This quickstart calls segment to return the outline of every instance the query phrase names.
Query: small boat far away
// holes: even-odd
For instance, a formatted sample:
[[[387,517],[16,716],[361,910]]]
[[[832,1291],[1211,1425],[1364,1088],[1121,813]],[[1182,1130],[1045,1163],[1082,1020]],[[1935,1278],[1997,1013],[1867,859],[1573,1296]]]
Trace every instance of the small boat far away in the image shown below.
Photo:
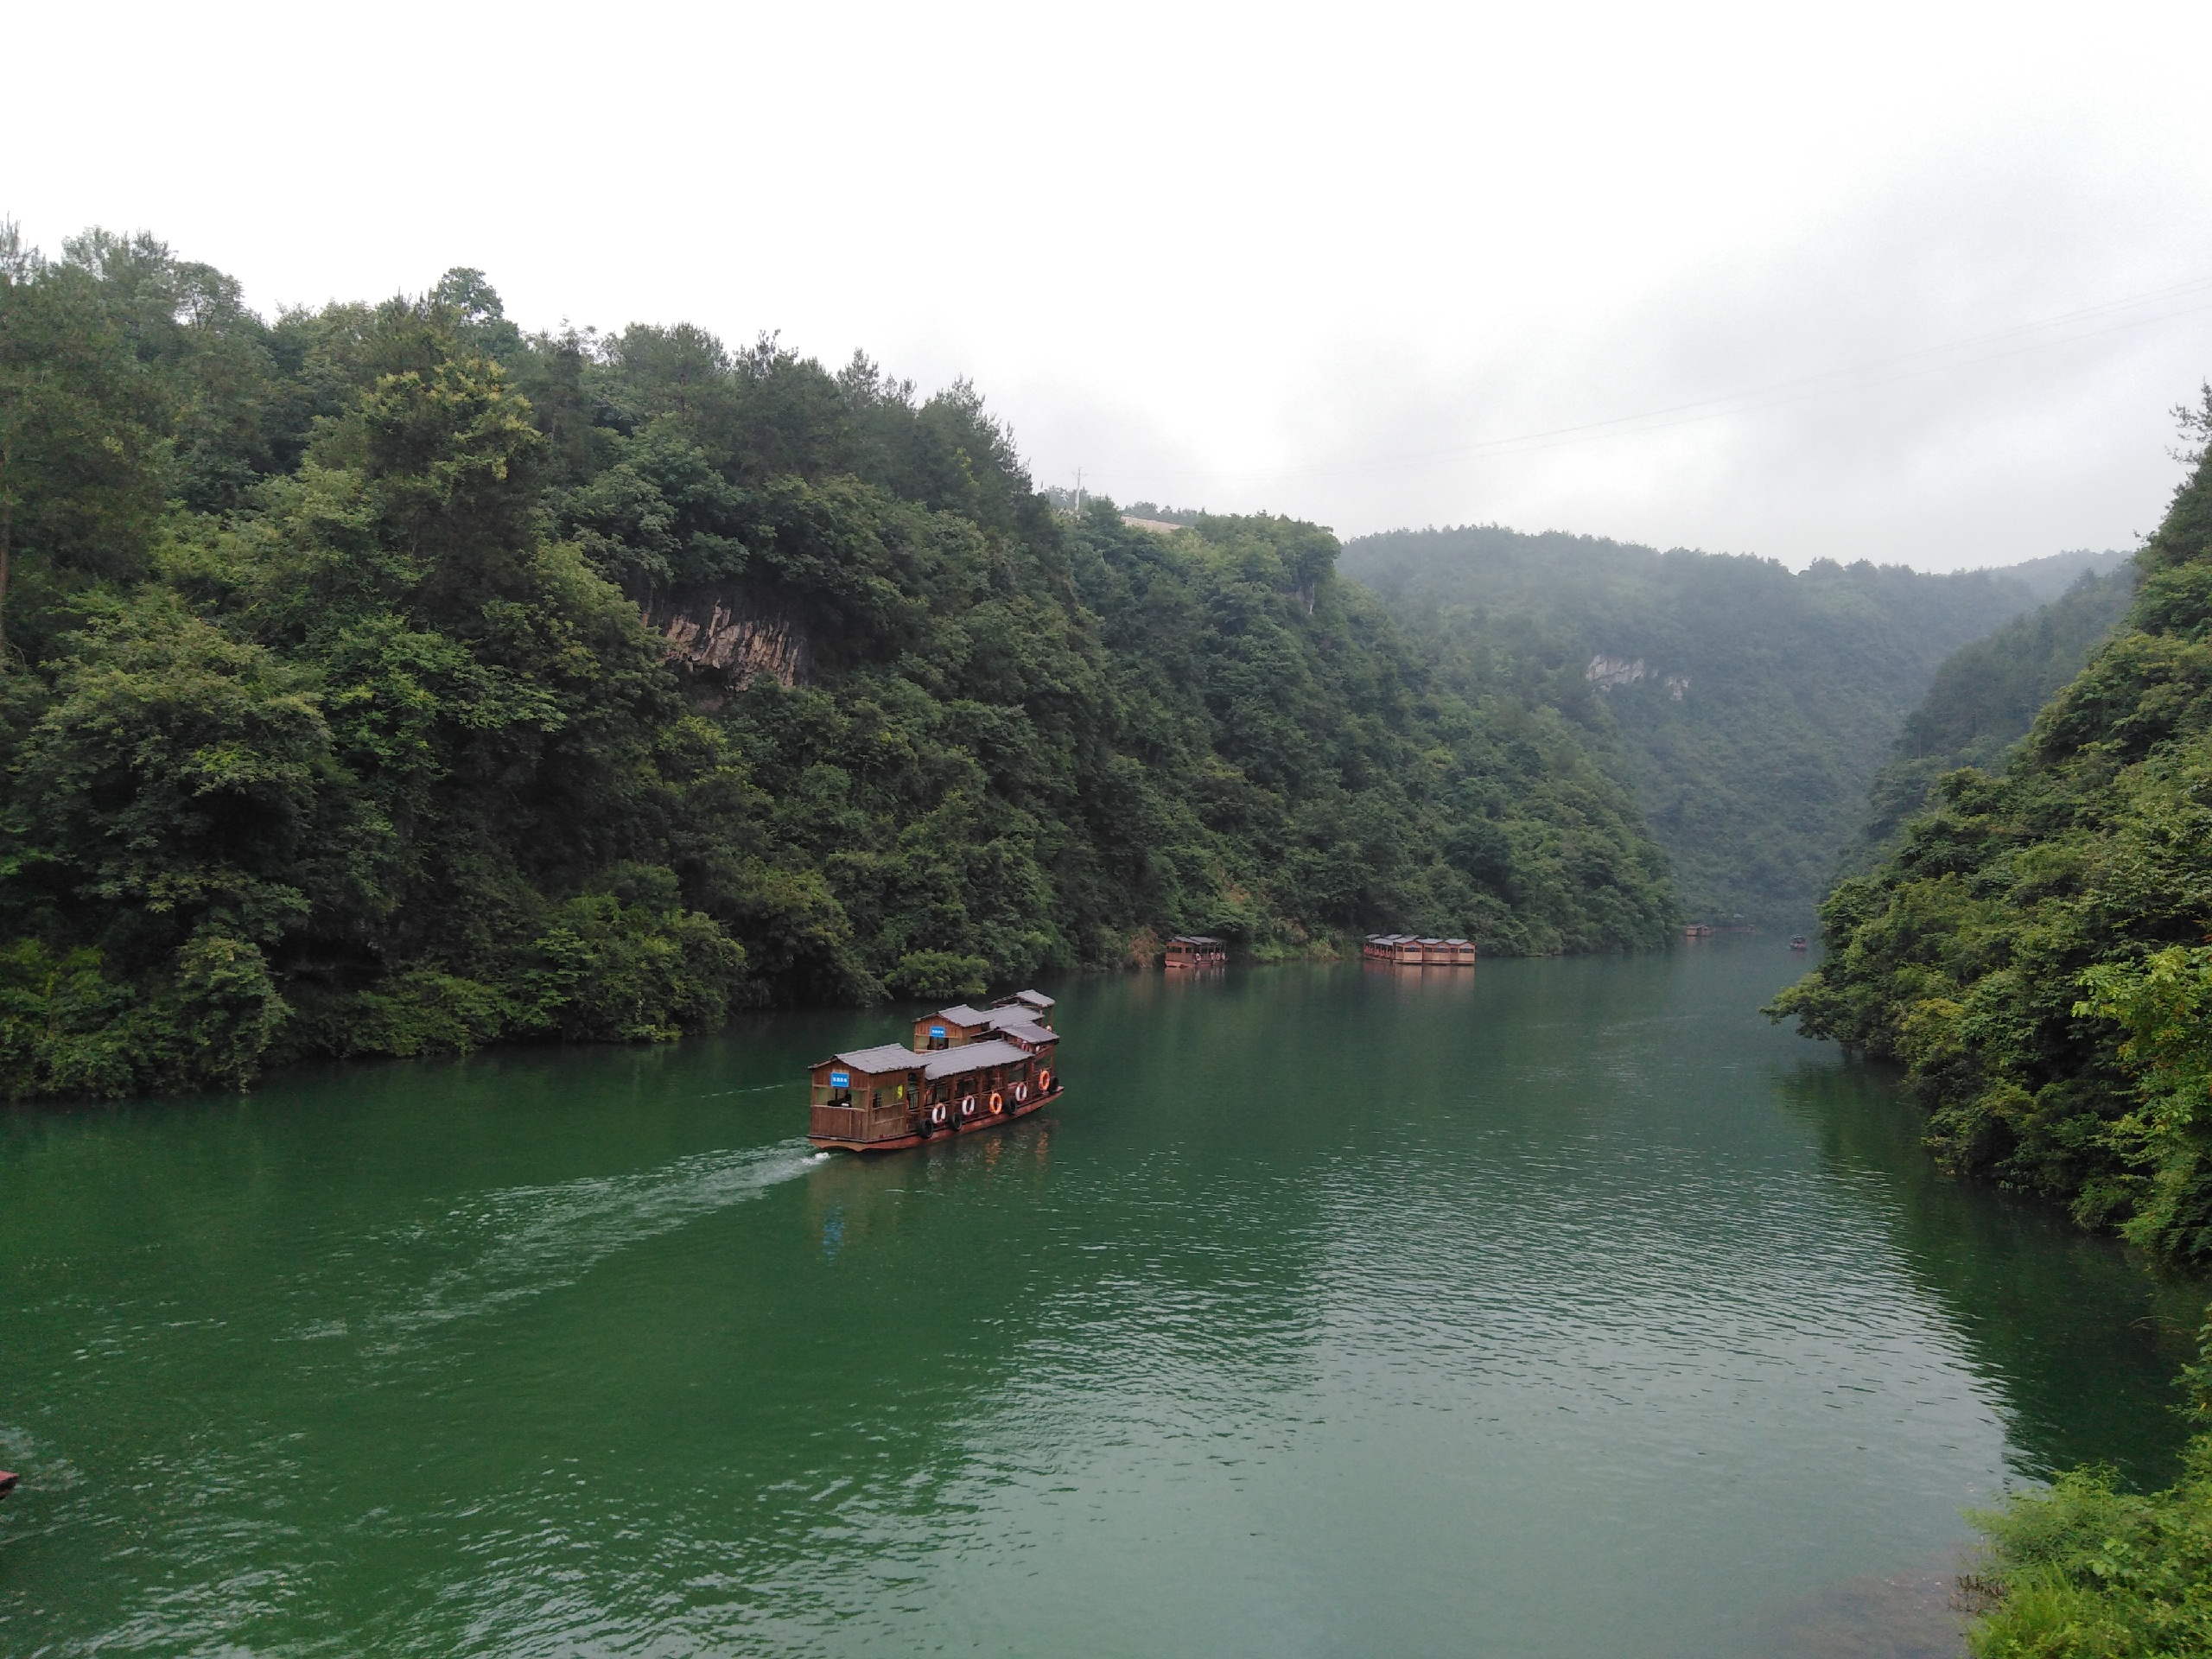
[[[812,1066],[809,1139],[817,1147],[855,1151],[892,1150],[918,1145],[931,1139],[1001,1126],[1037,1110],[1060,1093],[1054,1053],[1060,1036],[1051,1027],[1055,999],[1026,988],[980,1010],[963,1004],[940,1010],[915,1021],[912,1048],[894,1043],[836,1054]]]
[[[1226,941],[1217,937],[1203,935],[1176,935],[1170,938],[1165,949],[1163,966],[1167,969],[1184,969],[1224,966],[1227,960]]]
[[[1808,940],[1806,936],[1797,935],[1791,938],[1789,941],[1789,948],[1793,950],[1803,950],[1808,949]]]
[[[1406,934],[1369,934],[1363,942],[1363,956],[1367,960],[1388,962],[1404,966],[1473,966],[1478,959],[1478,947],[1471,941],[1459,938],[1441,938]]]

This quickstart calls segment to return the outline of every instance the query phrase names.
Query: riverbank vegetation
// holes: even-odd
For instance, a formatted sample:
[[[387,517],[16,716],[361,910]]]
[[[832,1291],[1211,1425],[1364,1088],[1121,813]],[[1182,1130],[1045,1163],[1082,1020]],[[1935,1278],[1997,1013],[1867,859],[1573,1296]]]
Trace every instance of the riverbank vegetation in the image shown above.
[[[1968,1630],[1968,1649],[1976,1659],[2159,1659],[2212,1652],[2212,1433],[2199,1432],[2183,1450],[2182,1476],[2169,1488],[2151,1493],[2129,1492],[2109,1467],[2091,1467],[2065,1471],[2047,1491],[2015,1493],[1998,1510],[1970,1516],[1987,1541],[1987,1561],[1966,1584],[1985,1607]],[[2185,1373],[2190,1415],[2201,1430],[2212,1422],[2212,1352]]]
[[[454,1050],[512,1038],[644,1040],[713,1026],[741,1003],[963,995],[1050,968],[1120,963],[1168,931],[1205,929],[1258,956],[1311,949],[1338,930],[1395,925],[1466,934],[1500,952],[1632,949],[1662,941],[1674,913],[1664,858],[1642,829],[1607,734],[1505,664],[1414,644],[1337,569],[1333,537],[1285,518],[1207,517],[1165,536],[1127,525],[1108,503],[1064,516],[1033,490],[1007,433],[965,385],[925,398],[860,358],[834,373],[766,340],[738,351],[689,326],[524,336],[478,273],[454,270],[425,296],[256,316],[230,278],[146,238],[88,232],[51,262],[0,232],[0,1084],[10,1097],[239,1084],[284,1058]]]
[[[2172,1262],[2202,1270],[2212,1259],[2212,390],[2186,423],[2199,442],[2167,517],[2137,557],[2137,590],[2126,621],[2045,708],[2001,772],[1968,767],[1941,779],[1934,808],[1906,826],[1897,849],[1870,874],[1841,881],[1821,910],[1827,958],[1772,1007],[1802,1030],[1904,1065],[1910,1086],[1931,1113],[1929,1141],[1948,1166],[2065,1205],[2082,1226],[2112,1230]]]
[[[1344,571],[1375,588],[1406,626],[1548,678],[1554,702],[1578,693],[1604,705],[1601,719],[1616,731],[1639,804],[1670,861],[1687,912],[1695,919],[1796,925],[1812,913],[1863,818],[1867,789],[1947,655],[2062,589],[2099,555],[2056,556],[2011,571],[1929,575],[1901,567],[1819,561],[1798,574],[1768,558],[1652,549],[1560,533],[1529,535],[1491,525],[1358,537],[1346,547]]]

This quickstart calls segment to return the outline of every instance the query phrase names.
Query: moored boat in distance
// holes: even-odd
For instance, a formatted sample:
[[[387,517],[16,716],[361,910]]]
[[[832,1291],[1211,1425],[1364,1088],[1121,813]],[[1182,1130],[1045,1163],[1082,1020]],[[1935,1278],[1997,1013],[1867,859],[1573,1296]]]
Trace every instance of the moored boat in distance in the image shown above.
[[[1478,959],[1478,948],[1471,941],[1459,938],[1440,938],[1405,934],[1378,934],[1366,936],[1363,944],[1363,956],[1367,959],[1411,966],[1472,966]]]
[[[808,1139],[818,1147],[857,1151],[892,1150],[918,1145],[931,1139],[1001,1126],[1037,1110],[1060,1094],[1055,1056],[1059,1034],[1051,1027],[1055,1000],[1034,990],[1022,990],[979,1010],[962,1003],[917,1020],[912,1048],[896,1043],[840,1052],[813,1065]]]
[[[1163,965],[1166,969],[1225,966],[1227,956],[1225,941],[1214,936],[1178,935],[1169,938],[1165,950]]]

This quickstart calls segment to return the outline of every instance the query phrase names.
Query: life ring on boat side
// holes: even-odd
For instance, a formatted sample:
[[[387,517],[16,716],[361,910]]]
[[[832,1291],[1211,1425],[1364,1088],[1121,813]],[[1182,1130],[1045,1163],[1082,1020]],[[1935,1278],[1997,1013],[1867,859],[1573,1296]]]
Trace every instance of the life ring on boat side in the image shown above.
[[[1028,1085],[1025,1081],[1015,1084],[1013,1092],[1016,1102],[1020,1103],[1027,1100],[1029,1091]]]
[[[995,1116],[1002,1115],[1004,1108],[1003,1096],[999,1091],[993,1091],[988,1097],[988,1106],[991,1115]]]
[[[1052,1074],[1049,1069],[1039,1071],[1038,1077],[1038,1085],[1040,1093],[1048,1092],[1051,1086]]]
[[[963,1097],[961,1103],[961,1115],[964,1117],[971,1117],[975,1115],[976,1103],[974,1096],[970,1095]]]
[[[942,1127],[946,1120],[947,1113],[945,1105],[941,1102],[932,1106],[930,1116],[930,1121],[933,1126]]]

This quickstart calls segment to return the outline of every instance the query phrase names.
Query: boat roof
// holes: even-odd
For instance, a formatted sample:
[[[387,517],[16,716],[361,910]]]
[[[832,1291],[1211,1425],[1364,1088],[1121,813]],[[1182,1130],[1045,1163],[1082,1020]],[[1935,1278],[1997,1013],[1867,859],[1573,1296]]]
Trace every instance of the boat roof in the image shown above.
[[[995,1066],[1017,1064],[1030,1058],[1029,1052],[1003,1039],[991,1039],[941,1051],[922,1057],[925,1077],[934,1080]]]
[[[1007,1039],[1038,1046],[1057,1043],[1061,1035],[1050,1028],[1033,1021],[1009,1020],[996,1024],[993,1028]]]
[[[901,1045],[887,1044],[861,1050],[837,1052],[829,1060],[816,1065],[838,1064],[855,1071],[874,1075],[912,1070],[919,1065],[922,1057]]]
[[[1005,1007],[1018,1003],[1036,1009],[1048,1009],[1057,1005],[1055,999],[1033,988],[1025,988],[998,1000],[993,1007]]]
[[[1178,934],[1171,937],[1169,943],[1190,944],[1216,944],[1223,943],[1222,939],[1215,936]]]
[[[963,1004],[939,1010],[930,1018],[957,1025],[989,1027],[1004,1016],[991,1011],[979,1009]]]

